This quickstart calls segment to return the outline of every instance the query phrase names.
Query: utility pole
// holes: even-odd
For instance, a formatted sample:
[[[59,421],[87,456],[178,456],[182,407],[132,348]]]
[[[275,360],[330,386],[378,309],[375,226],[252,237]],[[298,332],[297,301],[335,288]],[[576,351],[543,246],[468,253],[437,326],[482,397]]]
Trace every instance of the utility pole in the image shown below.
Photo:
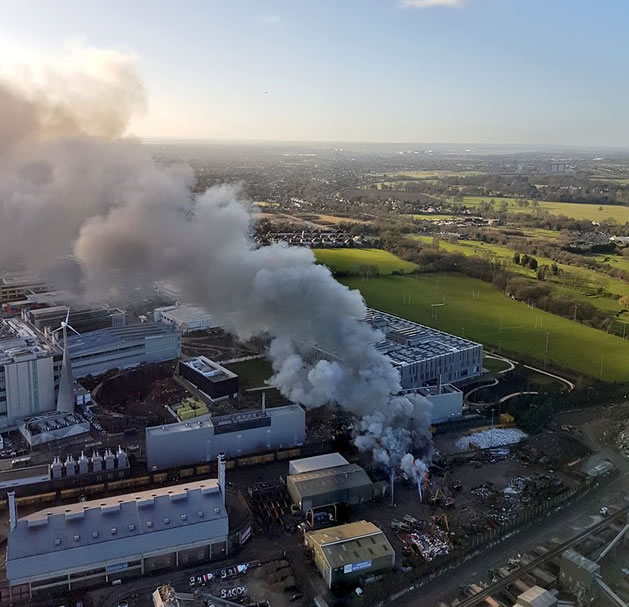
[[[547,332],[545,349],[544,360],[544,368],[546,368],[547,361],[547,357],[549,344],[549,332]]]
[[[578,305],[576,304],[575,303],[574,310],[574,321],[576,324],[577,320],[577,309]]]
[[[601,357],[600,378],[601,377],[603,376],[604,362],[604,352]]]

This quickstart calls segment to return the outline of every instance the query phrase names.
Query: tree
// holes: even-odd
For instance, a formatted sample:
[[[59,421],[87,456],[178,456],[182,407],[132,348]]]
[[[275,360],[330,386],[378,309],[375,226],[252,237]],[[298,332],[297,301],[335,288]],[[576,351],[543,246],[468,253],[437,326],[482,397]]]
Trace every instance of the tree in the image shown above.
[[[520,254],[517,252],[515,252],[513,256],[513,263],[520,265]]]
[[[530,258],[529,255],[525,254],[523,254],[520,259],[520,261],[521,265],[525,267],[529,265]]]
[[[432,239],[432,245],[433,247],[438,249],[440,246],[440,239],[438,234],[436,233],[434,233]]]
[[[552,276],[557,276],[559,272],[559,269],[556,263],[553,262],[551,266],[551,273],[554,275]]]
[[[529,260],[528,264],[531,270],[536,270],[538,266],[538,264],[537,260],[533,257],[532,256]]]

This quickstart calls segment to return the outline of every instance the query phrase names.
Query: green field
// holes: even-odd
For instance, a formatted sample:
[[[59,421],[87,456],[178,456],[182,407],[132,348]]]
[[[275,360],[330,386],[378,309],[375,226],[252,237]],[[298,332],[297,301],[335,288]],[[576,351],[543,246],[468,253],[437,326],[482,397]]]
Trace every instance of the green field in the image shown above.
[[[314,249],[313,251],[318,261],[326,265],[334,271],[355,274],[362,274],[361,266],[377,266],[379,274],[392,274],[393,272],[406,273],[412,272],[417,266],[413,263],[403,260],[388,252],[378,249]]]
[[[369,306],[484,343],[497,351],[526,354],[539,360],[542,365],[548,336],[548,361],[565,368],[609,381],[629,381],[629,341],[542,311],[512,300],[504,295],[488,283],[457,274],[398,276],[379,277],[365,281],[353,277],[341,281],[351,288],[360,290]],[[445,302],[444,306],[431,306]]]
[[[260,387],[265,385],[265,381],[270,378],[273,372],[270,362],[265,359],[255,359],[225,365],[225,367],[239,375],[240,387],[245,389],[255,387]]]
[[[550,201],[539,201],[539,208],[549,212],[554,215],[564,215],[576,219],[584,219],[596,221],[601,221],[607,219],[614,219],[619,223],[624,223],[629,221],[629,206],[585,204],[554,202]],[[464,204],[469,207],[478,207],[483,201],[488,202],[493,199],[497,208],[500,207],[503,201],[507,203],[510,212],[517,213],[531,213],[535,210],[531,203],[528,208],[519,207],[516,200],[512,198],[505,198],[482,196],[464,196]]]
[[[448,252],[460,253],[467,256],[487,257],[504,260],[506,269],[530,277],[535,277],[535,272],[531,270],[513,262],[514,251],[506,246],[478,241],[459,240],[455,242],[440,240],[439,247]],[[594,291],[601,280],[605,280],[605,291],[620,296],[629,295],[629,284],[619,279],[610,277],[594,270],[557,263],[558,268],[564,272],[572,273],[581,277],[583,281],[582,286],[582,292]],[[588,297],[587,300],[594,305],[608,311],[616,311],[620,309],[618,303],[611,298],[599,297]],[[427,244],[432,244],[432,236],[412,236],[411,238]],[[550,265],[554,262],[549,258],[538,256],[534,256],[537,260],[539,265]],[[547,280],[563,287],[563,280],[561,274],[556,277],[547,276]],[[569,290],[570,294],[575,294],[575,290]],[[622,261],[624,258],[616,258]]]
[[[458,217],[457,215],[447,214],[403,214],[399,217],[406,218],[411,218],[417,221],[432,221],[449,220],[454,219]]]

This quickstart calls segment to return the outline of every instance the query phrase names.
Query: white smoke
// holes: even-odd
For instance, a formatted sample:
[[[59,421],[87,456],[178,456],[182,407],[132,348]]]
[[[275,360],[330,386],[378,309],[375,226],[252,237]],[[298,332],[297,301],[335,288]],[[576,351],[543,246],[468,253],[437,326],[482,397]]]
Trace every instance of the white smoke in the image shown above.
[[[251,217],[240,189],[232,186],[214,187],[199,196],[191,195],[192,172],[184,167],[165,169],[157,166],[138,142],[115,138],[124,133],[131,115],[145,106],[144,91],[132,61],[115,53],[89,51],[90,63],[99,65],[94,73],[74,69],[70,75],[49,75],[38,81],[0,82],[0,205],[0,261],[24,263],[87,300],[115,300],[136,289],[152,290],[153,282],[166,279],[182,288],[190,300],[203,303],[221,325],[242,339],[263,335],[271,337],[270,355],[275,373],[271,381],[287,398],[313,408],[332,401],[362,418],[358,447],[373,452],[375,461],[384,466],[401,466],[405,454],[419,448],[430,457],[429,403],[419,396],[391,397],[401,390],[399,374],[374,345],[383,336],[362,321],[366,311],[361,295],[337,283],[327,268],[316,264],[311,250],[274,245],[258,249],[250,239]],[[313,345],[325,353],[328,360],[310,361]]]

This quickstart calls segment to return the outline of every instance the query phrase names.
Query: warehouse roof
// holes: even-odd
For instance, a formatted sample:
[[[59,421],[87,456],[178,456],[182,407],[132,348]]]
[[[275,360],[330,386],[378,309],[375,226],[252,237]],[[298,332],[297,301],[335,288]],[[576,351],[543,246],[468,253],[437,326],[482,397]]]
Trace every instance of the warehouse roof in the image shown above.
[[[374,524],[365,520],[311,532],[307,534],[307,544],[315,545],[321,550],[332,569],[343,567],[349,564],[373,560],[380,557],[393,555],[394,551],[390,543],[382,531]]]
[[[341,489],[348,489],[373,485],[372,482],[364,470],[359,466],[355,464],[349,464],[341,466],[297,474],[288,476],[287,482],[293,484],[298,492],[302,499],[307,497],[335,491]]]
[[[203,539],[206,543],[226,536],[228,532],[227,512],[216,480],[206,480],[42,510],[19,519],[8,539],[7,577],[11,582],[60,570],[68,571],[77,568],[84,568],[86,564],[107,562],[112,565],[118,561],[125,562],[131,557],[139,558],[142,553],[167,550],[196,543]]]
[[[557,599],[550,591],[538,586],[534,586],[518,596],[518,603],[524,605],[531,607],[555,607],[558,603]]]
[[[289,461],[289,474],[294,475],[318,470],[327,469],[348,464],[349,463],[343,456],[338,453],[330,453]]]
[[[150,323],[150,322],[116,327],[109,327],[88,332],[78,335],[74,335],[68,336],[68,346],[71,356],[84,352],[88,352],[92,350],[99,350],[104,346],[113,345],[127,342],[131,342],[165,336],[171,334],[177,335],[176,330],[168,326],[161,323]],[[58,342],[63,345],[63,338]]]

